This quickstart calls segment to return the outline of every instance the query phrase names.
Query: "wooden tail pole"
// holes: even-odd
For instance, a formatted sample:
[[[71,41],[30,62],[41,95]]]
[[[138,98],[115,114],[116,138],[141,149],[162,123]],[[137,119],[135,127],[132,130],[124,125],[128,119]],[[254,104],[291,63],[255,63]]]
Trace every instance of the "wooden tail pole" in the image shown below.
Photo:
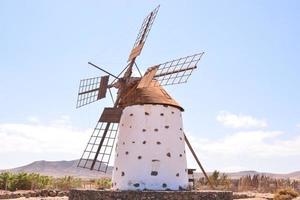
[[[209,184],[212,189],[215,189],[213,185],[208,177],[208,176],[200,162],[197,156],[190,143],[185,134],[184,135],[185,141],[190,150],[198,165],[202,171]]]

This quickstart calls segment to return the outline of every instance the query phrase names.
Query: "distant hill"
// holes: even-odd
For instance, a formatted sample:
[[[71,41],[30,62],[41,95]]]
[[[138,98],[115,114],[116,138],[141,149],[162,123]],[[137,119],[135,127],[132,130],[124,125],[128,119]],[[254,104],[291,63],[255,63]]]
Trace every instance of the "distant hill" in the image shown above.
[[[110,177],[112,173],[112,167],[109,166],[108,169],[107,174],[100,172],[94,170],[92,171],[88,169],[78,168],[77,166],[78,160],[64,161],[47,161],[41,160],[43,161],[36,161],[27,165],[15,168],[4,170],[0,170],[1,171],[9,171],[15,173],[19,172],[38,173],[44,175],[52,176],[57,177],[68,176],[72,176],[82,178],[95,178],[106,177]]]
[[[10,171],[16,173],[18,172],[39,173],[44,175],[55,176],[53,177],[72,176],[82,178],[92,178],[111,177],[113,167],[109,166],[108,169],[107,174],[100,172],[96,171],[92,171],[88,169],[78,168],[77,166],[78,160],[72,160],[70,161],[36,161],[27,165],[15,168],[4,170],[0,170],[0,171]],[[225,173],[232,178],[237,179],[243,176],[251,175],[252,176],[257,174],[264,175],[274,178],[281,178],[300,179],[300,171],[285,174],[265,173],[254,171],[242,171],[238,172]],[[196,173],[195,176],[197,178],[203,176],[202,173]],[[208,173],[209,175],[212,173]]]
[[[292,179],[296,179],[300,180],[300,171],[298,171],[290,173],[284,174],[268,173],[264,172],[250,171],[241,171],[239,172],[226,172],[225,174],[229,176],[230,178],[234,179],[238,179],[244,176],[251,175],[249,176],[258,175],[263,175],[274,178]],[[196,177],[203,177],[203,175],[202,173],[198,173],[197,172]],[[212,173],[208,173],[209,176]]]

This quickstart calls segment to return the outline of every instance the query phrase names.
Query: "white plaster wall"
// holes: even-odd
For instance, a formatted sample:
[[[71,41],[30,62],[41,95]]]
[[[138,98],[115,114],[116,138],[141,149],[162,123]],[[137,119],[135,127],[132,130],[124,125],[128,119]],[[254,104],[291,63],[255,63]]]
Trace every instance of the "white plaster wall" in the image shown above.
[[[184,137],[182,129],[182,124],[181,111],[177,108],[171,106],[155,105],[135,105],[124,108],[119,127],[119,132],[116,149],[114,167],[112,180],[113,184],[113,189],[126,190],[141,190],[145,189],[152,190],[165,190],[169,189],[174,190],[185,189],[188,184],[187,167],[185,149]]]

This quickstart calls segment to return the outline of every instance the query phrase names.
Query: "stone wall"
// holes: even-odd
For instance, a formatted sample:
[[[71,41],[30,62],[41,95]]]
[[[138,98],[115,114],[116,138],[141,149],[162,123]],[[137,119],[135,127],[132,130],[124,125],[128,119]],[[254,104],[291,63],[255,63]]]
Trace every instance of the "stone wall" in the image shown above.
[[[38,190],[32,191],[34,190],[15,191],[13,192],[0,190],[0,199],[12,199],[24,197],[24,198],[37,197],[53,197],[57,198],[60,197],[64,197],[68,196],[69,192],[67,191],[52,190],[48,190],[44,189],[45,190]]]
[[[106,190],[108,191],[100,190],[71,190],[69,196],[69,200],[88,200],[92,199],[103,200],[149,200],[205,200],[233,200],[232,192],[228,191],[112,191]]]

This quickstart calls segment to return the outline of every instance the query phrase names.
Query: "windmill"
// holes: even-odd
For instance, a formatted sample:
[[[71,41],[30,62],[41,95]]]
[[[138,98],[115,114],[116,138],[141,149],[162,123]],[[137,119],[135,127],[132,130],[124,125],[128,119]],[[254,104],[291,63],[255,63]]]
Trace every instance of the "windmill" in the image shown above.
[[[87,168],[91,170],[97,170],[106,173],[113,149],[115,145],[115,157],[112,181],[113,189],[126,190],[140,190],[144,189],[157,190],[165,190],[170,189],[175,190],[186,189],[188,185],[188,180],[185,144],[188,146],[206,178],[209,181],[205,172],[183,131],[181,113],[183,109],[163,88],[163,86],[185,83],[195,69],[204,52],[184,57],[149,67],[144,75],[141,74],[136,62],[137,57],[140,55],[152,26],[159,9],[159,5],[144,19],[136,40],[128,58],[127,65],[117,76],[89,62],[89,64],[97,68],[108,75],[86,79],[80,81],[77,103],[77,108],[81,107],[104,98],[109,93],[114,103],[113,107],[105,107],[91,136],[78,164],[78,167]],[[133,77],[133,67],[136,67],[141,76],[137,77]],[[115,101],[111,92],[113,88],[117,89],[117,95]]]

